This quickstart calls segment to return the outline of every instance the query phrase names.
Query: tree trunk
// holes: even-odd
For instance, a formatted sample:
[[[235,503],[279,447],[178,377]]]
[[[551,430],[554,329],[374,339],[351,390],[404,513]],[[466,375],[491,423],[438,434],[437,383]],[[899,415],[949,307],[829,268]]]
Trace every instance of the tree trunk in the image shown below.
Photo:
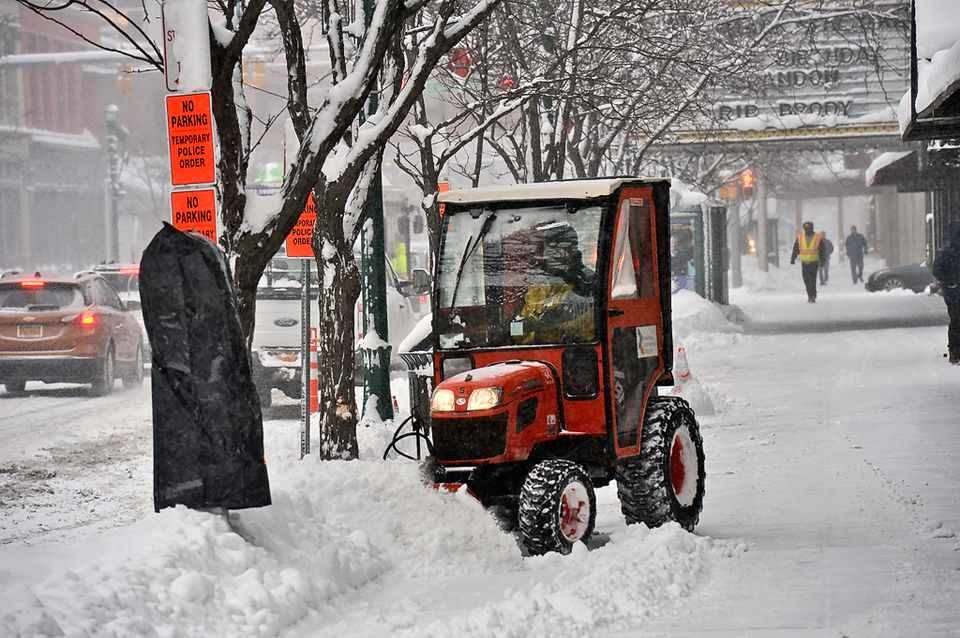
[[[357,414],[353,374],[354,366],[354,308],[360,292],[360,275],[349,244],[345,239],[341,215],[318,215],[314,238],[314,247],[320,275],[318,302],[319,315],[318,348],[319,373],[318,378],[319,410],[319,456],[325,460],[346,460],[358,458],[358,445],[356,435]],[[331,201],[329,196],[324,202],[325,207],[338,206],[343,211],[343,201]]]

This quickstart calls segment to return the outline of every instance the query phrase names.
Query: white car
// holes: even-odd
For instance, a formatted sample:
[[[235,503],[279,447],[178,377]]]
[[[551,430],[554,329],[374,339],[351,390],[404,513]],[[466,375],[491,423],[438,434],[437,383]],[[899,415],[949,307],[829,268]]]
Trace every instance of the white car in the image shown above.
[[[297,260],[279,256],[272,260],[261,279],[257,294],[256,319],[252,348],[252,361],[253,375],[263,407],[270,407],[272,389],[279,389],[290,398],[299,399],[301,395],[301,267]],[[416,272],[414,281],[406,282],[399,279],[388,264],[388,278],[387,295],[389,342],[392,346],[392,365],[403,365],[398,355],[399,344],[421,317],[430,312],[429,277],[424,271]],[[362,302],[358,300],[355,317],[358,332],[355,336],[358,346],[363,337],[361,333]],[[311,326],[318,326],[315,286],[311,298]],[[316,262],[311,259],[312,282],[317,283]]]

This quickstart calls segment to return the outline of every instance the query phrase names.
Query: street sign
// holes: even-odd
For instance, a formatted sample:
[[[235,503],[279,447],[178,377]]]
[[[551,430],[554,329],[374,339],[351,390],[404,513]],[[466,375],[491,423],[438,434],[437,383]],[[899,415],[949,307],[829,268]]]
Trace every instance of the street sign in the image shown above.
[[[440,193],[449,192],[449,182],[444,181],[442,182],[438,182],[438,194]],[[438,209],[439,217],[442,219],[445,213],[445,204],[440,202]]]
[[[210,89],[212,82],[209,34],[210,27],[206,0],[163,0],[162,9],[162,20],[164,51],[164,72],[167,90],[173,92],[204,91]]]
[[[171,172],[171,183],[175,186],[213,184],[216,180],[215,159],[213,135],[213,120],[211,112],[211,96],[209,92],[187,94],[173,94],[165,97]]]
[[[172,191],[171,196],[172,226],[182,231],[190,231],[200,233],[216,244],[217,240],[217,217],[216,194],[213,188]]]
[[[307,203],[296,224],[286,238],[286,251],[287,257],[310,258],[314,257],[313,249],[311,244],[314,224],[316,217],[316,210],[312,192],[308,198]]]

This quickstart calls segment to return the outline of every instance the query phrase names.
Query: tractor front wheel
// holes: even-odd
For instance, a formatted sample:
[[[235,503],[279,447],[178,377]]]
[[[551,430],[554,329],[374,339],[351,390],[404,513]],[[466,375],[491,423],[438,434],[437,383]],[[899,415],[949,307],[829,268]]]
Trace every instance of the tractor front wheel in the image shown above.
[[[538,555],[553,551],[565,554],[570,552],[575,542],[587,540],[593,532],[596,514],[596,497],[591,479],[581,466],[571,461],[554,459],[541,462],[534,466],[523,483],[519,501],[519,526],[521,541],[529,554]]]
[[[616,470],[618,493],[622,511],[628,524],[641,522],[652,528],[674,520],[691,532],[699,520],[705,489],[704,452],[702,440],[693,412],[686,401],[678,397],[655,397],[650,400],[643,426],[640,455],[619,461]]]

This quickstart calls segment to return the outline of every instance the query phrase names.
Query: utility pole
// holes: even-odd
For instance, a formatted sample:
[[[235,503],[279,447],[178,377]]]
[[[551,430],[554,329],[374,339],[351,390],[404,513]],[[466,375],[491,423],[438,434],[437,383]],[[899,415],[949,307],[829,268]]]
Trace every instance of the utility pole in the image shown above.
[[[757,201],[757,226],[756,249],[758,260],[758,264],[760,272],[767,272],[769,260],[768,237],[768,229],[767,190],[767,181],[764,173],[766,165],[765,161],[757,175],[757,187],[756,191]]]
[[[107,201],[109,214],[107,231],[109,236],[108,261],[119,261],[119,197],[123,194],[121,185],[122,157],[120,146],[126,137],[128,131],[119,123],[119,108],[113,104],[108,104],[105,110],[106,147],[108,163]]]
[[[386,290],[384,216],[381,168],[378,164],[368,196],[364,227],[361,237],[361,261],[363,306],[362,321],[365,337],[369,337],[370,330],[374,330],[378,340],[366,339],[368,351],[364,359],[366,366],[364,373],[364,411],[366,411],[369,396],[376,397],[378,415],[381,420],[393,419],[393,410],[389,379],[389,369],[391,353],[388,331]],[[362,0],[365,28],[369,29],[375,6],[375,0]],[[370,94],[367,114],[373,115],[379,106],[376,87]],[[364,418],[374,416],[365,414]]]
[[[741,240],[740,203],[738,199],[730,202],[727,215],[727,235],[729,255],[730,279],[730,288],[738,288],[742,286],[741,249]]]

